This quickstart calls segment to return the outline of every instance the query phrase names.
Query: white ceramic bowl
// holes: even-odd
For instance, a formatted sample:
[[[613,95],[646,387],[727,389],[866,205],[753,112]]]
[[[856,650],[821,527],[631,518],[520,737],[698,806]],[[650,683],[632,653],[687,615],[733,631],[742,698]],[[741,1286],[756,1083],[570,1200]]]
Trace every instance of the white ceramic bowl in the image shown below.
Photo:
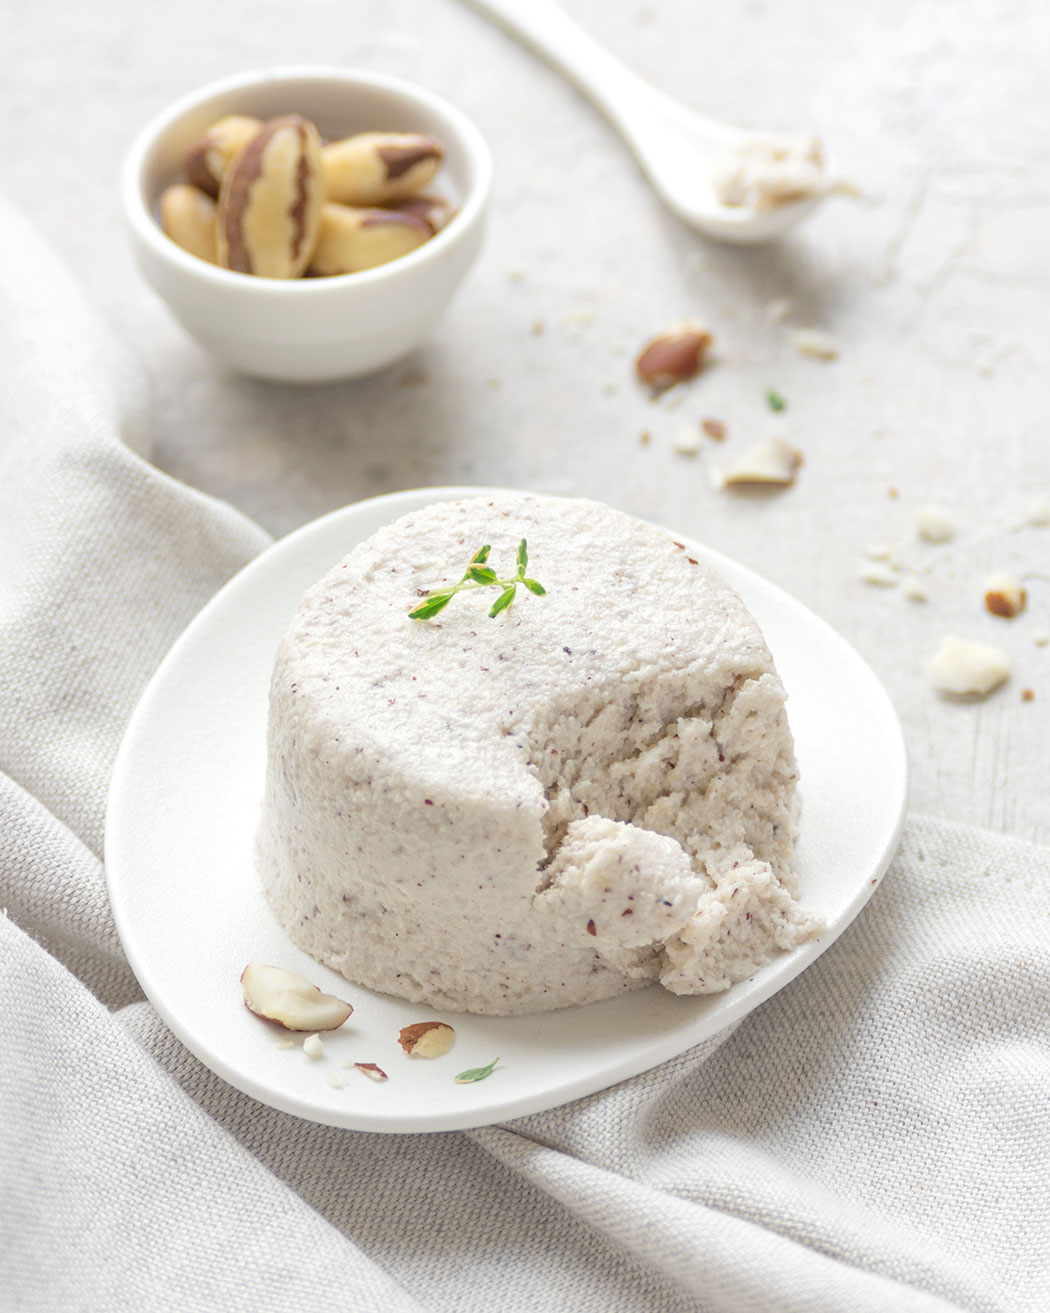
[[[125,161],[122,178],[123,201],[139,267],[185,329],[212,353],[239,372],[292,383],[329,381],[372,373],[410,353],[430,334],[479,251],[491,181],[491,155],[479,131],[460,111],[436,95],[416,85],[379,73],[319,66],[262,69],[213,83],[180,99],[151,121],[134,140]],[[449,223],[419,249],[377,268],[349,275],[282,281],[224,270],[185,252],[163,233],[156,218],[156,205],[163,188],[182,177],[182,161],[187,148],[212,122],[235,111],[264,119],[292,111],[313,119],[323,136],[331,138],[369,130],[422,132],[438,138],[445,147],[445,162],[433,190],[451,200],[457,211]]]

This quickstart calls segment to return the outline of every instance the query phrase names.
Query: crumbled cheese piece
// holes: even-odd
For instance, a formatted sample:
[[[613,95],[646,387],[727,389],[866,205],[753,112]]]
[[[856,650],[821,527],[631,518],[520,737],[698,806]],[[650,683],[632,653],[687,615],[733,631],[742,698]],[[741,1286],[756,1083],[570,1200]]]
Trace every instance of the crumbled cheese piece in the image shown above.
[[[803,462],[802,453],[780,439],[770,438],[755,445],[745,453],[722,474],[723,485],[762,484],[787,486],[794,483],[797,470]]]
[[[314,1034],[309,1036],[304,1040],[302,1045],[304,1053],[310,1058],[316,1060],[324,1056],[324,1046],[323,1042],[318,1034]]]
[[[987,694],[1004,682],[1010,675],[1010,662],[1008,654],[997,646],[962,639],[952,634],[944,638],[930,665],[930,675],[935,686],[944,692],[958,694]]]
[[[949,541],[955,536],[955,525],[948,515],[939,507],[930,505],[919,508],[916,514],[916,530],[920,538],[930,543],[941,543]]]
[[[672,435],[672,448],[676,453],[684,455],[696,455],[700,448],[700,436],[698,430],[694,425],[680,425]]]
[[[986,609],[992,614],[1004,618],[1012,618],[1024,611],[1027,601],[1027,592],[1021,583],[1012,575],[1000,572],[989,575],[985,582],[984,600]]]
[[[875,586],[884,587],[894,587],[900,582],[899,575],[895,568],[890,565],[882,563],[875,563],[866,567],[861,574],[862,581]]]
[[[1034,527],[1045,527],[1050,526],[1050,502],[1046,498],[1036,497],[1028,502],[1025,509],[1025,518],[1027,523]]]
[[[670,934],[680,931],[695,912],[701,895],[710,885],[705,877],[694,872],[690,856],[675,839],[626,823],[593,815],[571,822],[547,874],[547,886],[534,898],[535,907],[545,913],[554,913],[577,925],[598,941],[594,947],[603,954],[609,948],[635,948],[666,940]]]
[[[800,328],[791,333],[791,342],[800,353],[823,360],[833,360],[839,357],[839,348],[833,339],[827,334],[815,328]]]

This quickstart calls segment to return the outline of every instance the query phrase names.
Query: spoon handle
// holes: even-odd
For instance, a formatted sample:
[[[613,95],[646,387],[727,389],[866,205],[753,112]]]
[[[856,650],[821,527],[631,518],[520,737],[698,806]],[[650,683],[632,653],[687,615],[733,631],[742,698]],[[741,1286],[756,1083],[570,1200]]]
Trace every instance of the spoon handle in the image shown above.
[[[697,116],[638,76],[607,50],[551,0],[466,0],[467,4],[497,24],[557,70],[594,103],[636,150],[643,146],[642,137],[649,137],[658,119],[690,117],[696,123]],[[731,131],[711,123],[715,135]]]

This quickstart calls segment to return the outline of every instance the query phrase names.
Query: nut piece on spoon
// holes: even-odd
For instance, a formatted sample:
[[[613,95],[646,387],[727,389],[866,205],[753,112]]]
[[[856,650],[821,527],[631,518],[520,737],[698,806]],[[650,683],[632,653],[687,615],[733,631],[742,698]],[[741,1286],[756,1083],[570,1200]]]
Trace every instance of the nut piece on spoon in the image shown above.
[[[353,1006],[331,995],[326,994],[295,973],[266,964],[249,963],[240,976],[245,1004],[250,1011],[291,1031],[319,1032],[338,1029],[353,1013]]]

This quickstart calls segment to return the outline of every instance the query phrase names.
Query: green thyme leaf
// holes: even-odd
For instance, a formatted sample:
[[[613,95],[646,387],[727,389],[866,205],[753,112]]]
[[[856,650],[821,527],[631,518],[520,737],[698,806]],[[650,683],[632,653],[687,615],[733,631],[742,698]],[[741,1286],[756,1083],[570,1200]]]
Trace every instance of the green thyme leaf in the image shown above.
[[[516,584],[511,583],[500,596],[493,605],[489,612],[489,617],[493,618],[512,604],[516,594]]]
[[[458,1074],[454,1079],[455,1083],[474,1083],[488,1077],[492,1072],[499,1061],[498,1057],[486,1066],[470,1069]]]
[[[472,566],[468,569],[466,577],[482,585],[493,584],[498,582],[496,573],[491,567],[483,566]]]
[[[765,395],[767,402],[771,410],[777,413],[787,410],[787,401],[780,393],[773,389],[768,389]]]
[[[428,619],[440,612],[451,600],[453,595],[451,592],[433,594],[408,614],[410,619]]]
[[[484,545],[473,555],[459,584],[430,592],[421,603],[408,613],[409,618],[415,620],[429,619],[441,611],[458,592],[477,587],[499,587],[502,591],[488,613],[492,618],[509,607],[515,599],[518,583],[522,584],[536,596],[546,595],[546,589],[536,580],[524,577],[528,562],[527,542],[523,538],[519,543],[516,556],[517,572],[512,578],[500,578],[495,570],[486,564],[491,549],[490,545]]]

